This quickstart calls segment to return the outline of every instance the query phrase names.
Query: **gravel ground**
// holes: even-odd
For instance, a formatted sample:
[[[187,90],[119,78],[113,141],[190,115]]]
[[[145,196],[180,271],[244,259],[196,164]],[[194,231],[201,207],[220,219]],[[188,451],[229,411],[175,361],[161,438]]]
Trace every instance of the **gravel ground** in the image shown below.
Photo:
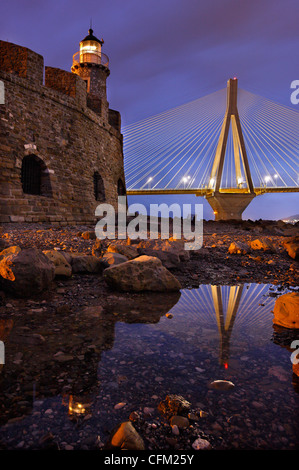
[[[287,449],[298,448],[298,434],[290,417],[298,405],[296,392],[288,390],[282,415],[276,416],[283,398],[285,377],[279,368],[271,379],[272,363],[266,363],[261,355],[251,361],[250,371],[245,367],[241,375],[243,382],[237,393],[219,394],[206,390],[199,399],[194,374],[187,364],[194,350],[175,351],[164,353],[164,369],[170,371],[170,382],[164,383],[158,363],[151,370],[151,378],[144,363],[130,361],[130,341],[125,335],[127,325],[135,322],[128,312],[138,312],[139,323],[151,322],[154,326],[177,302],[176,294],[163,295],[122,293],[114,292],[105,285],[101,274],[75,274],[69,279],[58,279],[43,293],[25,300],[12,298],[2,293],[0,297],[0,332],[9,345],[6,363],[0,375],[0,449],[103,449],[110,432],[117,422],[131,418],[136,429],[142,436],[148,449],[192,449],[192,443],[198,438],[207,439],[214,449]],[[288,227],[284,231],[275,224],[257,223],[253,225],[209,222],[204,224],[204,244],[202,249],[191,255],[191,260],[170,271],[180,280],[184,289],[196,288],[202,284],[236,285],[240,283],[275,284],[281,291],[298,286],[298,262],[290,258],[283,245],[287,237],[295,234],[296,228]],[[5,224],[1,235],[12,245],[18,245],[22,248],[34,246],[42,250],[57,249],[90,254],[95,240],[82,238],[82,232],[92,231],[93,227],[83,226],[56,228],[44,225]],[[189,427],[175,434],[168,421],[157,410],[157,404],[169,393],[177,393],[183,388],[191,406]],[[228,248],[233,241],[248,242],[262,236],[270,238],[276,250],[272,253],[259,251],[241,255],[228,255]],[[135,344],[141,357],[157,356],[164,343],[163,334],[155,345],[149,342],[147,350],[143,342]],[[114,352],[112,364],[108,354],[114,347],[116,325],[123,330],[122,348]],[[71,396],[84,404],[85,413],[67,414]],[[208,354],[194,362],[200,370],[209,364]],[[256,379],[249,389],[251,398],[248,402],[246,381]],[[212,380],[219,369],[211,369],[205,378]],[[90,412],[91,396],[97,399]],[[175,353],[176,368],[171,377],[174,358]],[[259,398],[257,388],[264,398]]]

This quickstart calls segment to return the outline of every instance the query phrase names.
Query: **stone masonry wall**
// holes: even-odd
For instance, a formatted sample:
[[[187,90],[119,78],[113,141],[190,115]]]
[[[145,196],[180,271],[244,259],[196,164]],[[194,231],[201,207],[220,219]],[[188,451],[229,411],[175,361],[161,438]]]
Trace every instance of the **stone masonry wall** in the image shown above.
[[[124,183],[122,136],[118,125],[96,114],[87,105],[86,83],[79,77],[72,73],[49,67],[45,68],[45,85],[42,84],[43,70],[43,61],[42,57],[27,49],[0,41],[0,78],[5,84],[5,104],[0,105],[0,222],[50,222],[57,225],[91,223],[95,221],[95,209],[99,202],[95,200],[93,174],[98,171],[104,181],[105,193],[105,201],[112,204],[117,208],[117,185],[120,178]],[[22,189],[21,174],[22,160],[27,155],[34,155],[42,160],[45,175],[49,181],[51,188],[46,195],[37,195],[25,194]]]

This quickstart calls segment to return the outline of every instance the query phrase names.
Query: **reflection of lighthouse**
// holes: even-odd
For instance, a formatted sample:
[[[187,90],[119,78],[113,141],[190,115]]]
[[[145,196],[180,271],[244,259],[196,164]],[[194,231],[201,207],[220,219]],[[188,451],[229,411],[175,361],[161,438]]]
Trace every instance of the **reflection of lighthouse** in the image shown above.
[[[211,286],[212,295],[214,307],[216,315],[217,323],[220,336],[220,363],[226,368],[228,367],[229,349],[230,338],[232,330],[241,299],[244,285],[240,286],[229,286],[229,296],[227,309],[225,317],[224,316],[223,302],[222,297],[221,286]]]

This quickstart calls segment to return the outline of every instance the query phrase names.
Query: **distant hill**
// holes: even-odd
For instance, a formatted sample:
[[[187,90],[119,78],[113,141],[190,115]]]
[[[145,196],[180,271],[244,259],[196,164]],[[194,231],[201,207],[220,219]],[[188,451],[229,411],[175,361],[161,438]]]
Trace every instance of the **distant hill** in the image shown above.
[[[286,223],[290,223],[294,224],[299,221],[299,214],[294,215],[283,219],[281,220]]]

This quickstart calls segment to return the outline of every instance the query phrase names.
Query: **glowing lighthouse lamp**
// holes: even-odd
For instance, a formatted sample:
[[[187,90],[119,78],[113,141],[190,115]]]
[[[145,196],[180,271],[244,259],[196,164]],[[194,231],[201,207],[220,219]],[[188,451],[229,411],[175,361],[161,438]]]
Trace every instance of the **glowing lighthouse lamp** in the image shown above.
[[[80,43],[80,63],[90,63],[101,64],[101,48],[104,42],[103,40],[104,39],[100,40],[93,35],[93,30],[89,28],[89,33]]]
[[[76,72],[73,68],[76,69],[80,66],[84,66],[88,64],[100,66],[100,65],[108,68],[109,64],[109,59],[106,54],[103,54],[101,48],[104,43],[104,39],[99,39],[93,34],[93,30],[90,28],[88,32],[89,33],[80,43],[80,48],[79,52],[75,53],[73,57],[73,66],[71,71]]]

